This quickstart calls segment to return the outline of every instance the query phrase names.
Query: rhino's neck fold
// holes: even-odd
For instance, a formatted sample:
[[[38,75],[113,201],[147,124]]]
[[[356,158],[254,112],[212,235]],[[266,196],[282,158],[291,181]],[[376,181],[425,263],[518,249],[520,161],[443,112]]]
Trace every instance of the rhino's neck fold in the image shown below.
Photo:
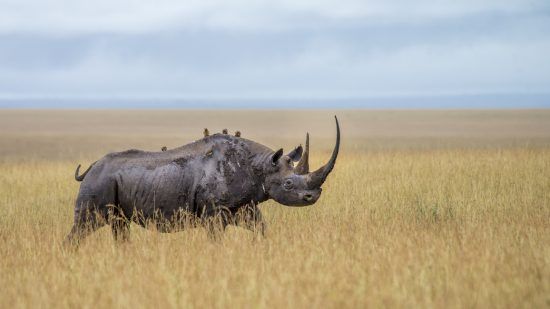
[[[269,188],[267,187],[266,178],[267,176],[266,167],[274,152],[266,148],[266,149],[258,153],[255,153],[251,158],[251,165],[254,171],[254,175],[256,178],[257,184],[259,184],[258,192],[257,200],[258,198],[257,204],[267,200],[271,198],[269,195]]]

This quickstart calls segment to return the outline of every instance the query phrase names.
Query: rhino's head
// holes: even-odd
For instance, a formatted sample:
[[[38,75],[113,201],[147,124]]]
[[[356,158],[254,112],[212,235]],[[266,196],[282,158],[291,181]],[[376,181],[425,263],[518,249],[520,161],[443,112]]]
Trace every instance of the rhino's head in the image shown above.
[[[309,173],[309,133],[306,138],[305,150],[300,146],[284,156],[282,148],[277,151],[270,157],[265,189],[271,198],[284,205],[291,206],[305,206],[313,204],[317,201],[321,194],[321,186],[334,167],[339,152],[340,136],[339,122],[335,116],[337,134],[335,146],[331,157],[328,163],[314,172]],[[295,168],[293,162],[298,162]]]

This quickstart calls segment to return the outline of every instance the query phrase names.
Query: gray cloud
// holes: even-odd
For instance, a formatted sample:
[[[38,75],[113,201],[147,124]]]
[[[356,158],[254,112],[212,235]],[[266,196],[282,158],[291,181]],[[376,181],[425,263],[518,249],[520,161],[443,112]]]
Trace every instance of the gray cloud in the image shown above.
[[[101,0],[90,4],[72,1],[2,2],[0,12],[0,97],[46,96],[107,97],[113,96],[216,97],[314,98],[473,93],[547,93],[550,82],[550,39],[545,32],[550,24],[548,5],[541,1],[359,1],[281,1],[277,2],[237,1],[228,5],[226,1],[164,1],[152,3],[126,0],[114,2]]]
[[[51,33],[64,34],[87,33],[142,33],[180,29],[203,29],[248,31],[267,30],[285,30],[318,25],[328,22],[353,21],[361,23],[386,23],[408,21],[423,22],[434,19],[460,18],[466,16],[487,13],[515,14],[532,13],[550,9],[545,0],[458,0],[420,0],[416,1],[396,0],[304,0],[300,1],[286,0],[282,1],[254,0],[227,1],[223,0],[184,1],[172,0],[143,1],[137,0],[121,0],[117,1],[101,0],[90,1],[56,0],[31,1],[19,0],[4,0],[0,12],[0,33]]]

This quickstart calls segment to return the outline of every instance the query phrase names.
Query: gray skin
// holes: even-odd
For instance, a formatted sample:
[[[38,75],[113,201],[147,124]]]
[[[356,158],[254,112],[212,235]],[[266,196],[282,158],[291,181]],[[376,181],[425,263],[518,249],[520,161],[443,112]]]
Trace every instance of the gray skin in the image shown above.
[[[207,227],[210,236],[214,237],[230,223],[264,234],[265,226],[258,204],[271,198],[286,206],[305,206],[314,204],[320,197],[322,185],[333,168],[339,151],[340,133],[338,122],[335,116],[337,132],[336,144],[331,158],[326,165],[313,172],[309,172],[309,133],[306,139],[305,153],[301,145],[284,156],[282,148],[276,151],[248,139],[222,134],[209,135],[195,142],[170,150],[159,152],[131,150],[109,154],[92,164],[83,174],[78,176],[80,164],[75,173],[75,180],[82,181],[76,201],[73,227],[66,239],[66,243],[77,244],[93,231],[106,224],[111,225],[113,235],[116,240],[128,240],[130,221],[145,226],[153,223],[159,232],[171,232],[200,225]],[[292,162],[298,162],[295,168]]]

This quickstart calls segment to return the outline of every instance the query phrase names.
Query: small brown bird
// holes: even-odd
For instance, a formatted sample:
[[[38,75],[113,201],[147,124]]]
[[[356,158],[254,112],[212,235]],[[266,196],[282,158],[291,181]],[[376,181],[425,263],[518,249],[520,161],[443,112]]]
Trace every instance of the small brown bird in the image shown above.
[[[224,134],[228,134],[228,130],[227,129],[223,129],[222,132]]]
[[[167,147],[165,146],[164,146],[160,149],[164,152],[165,151],[167,151]]]
[[[204,137],[208,137],[209,135],[209,131],[206,127],[204,130]]]
[[[241,132],[240,131],[236,131],[235,134],[236,137],[241,137]]]

